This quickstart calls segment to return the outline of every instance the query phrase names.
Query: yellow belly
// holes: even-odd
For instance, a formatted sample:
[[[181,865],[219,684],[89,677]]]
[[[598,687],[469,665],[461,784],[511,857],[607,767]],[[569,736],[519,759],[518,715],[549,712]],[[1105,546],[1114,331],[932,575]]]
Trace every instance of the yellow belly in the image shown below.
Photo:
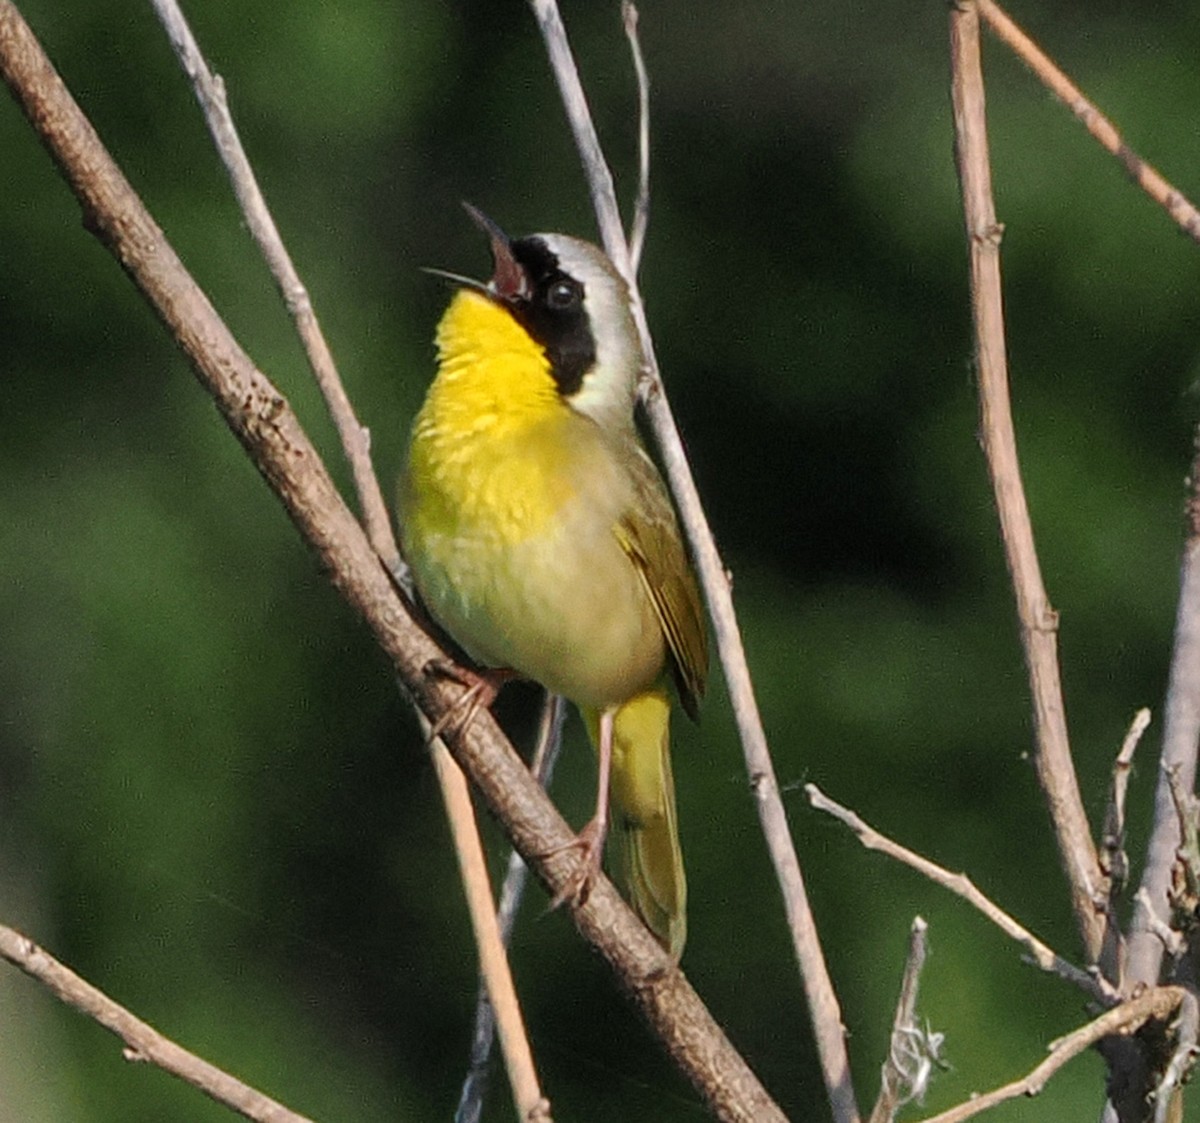
[[[424,415],[416,425],[401,497],[402,539],[419,592],[433,616],[472,657],[484,665],[511,668],[581,705],[602,708],[627,699],[659,678],[666,656],[661,628],[638,574],[613,532],[632,495],[613,449],[593,423],[556,401],[553,409],[520,425],[438,425]]]

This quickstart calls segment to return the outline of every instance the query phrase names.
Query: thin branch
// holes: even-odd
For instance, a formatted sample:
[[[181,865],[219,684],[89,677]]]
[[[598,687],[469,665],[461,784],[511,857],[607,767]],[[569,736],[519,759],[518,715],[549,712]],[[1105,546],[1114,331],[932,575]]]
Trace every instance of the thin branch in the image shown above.
[[[307,1118],[294,1112],[178,1045],[84,980],[28,938],[8,927],[0,925],[0,956],[42,984],[62,1001],[88,1016],[121,1039],[126,1060],[150,1063],[194,1086],[215,1101],[258,1123],[312,1123]]]
[[[552,1123],[549,1104],[542,1094],[498,922],[488,880],[485,856],[476,825],[466,780],[441,740],[437,737],[432,744],[432,753],[452,829],[476,943],[479,950],[481,974],[487,988],[489,1005],[494,1017],[519,1119],[541,1123]]]
[[[732,599],[730,583],[706,517],[663,386],[644,309],[621,224],[610,171],[605,163],[555,0],[530,0],[578,147],[606,252],[630,285],[631,310],[639,330],[645,363],[642,398],[706,597],[723,670],[762,827],[779,884],[808,1003],[824,1079],[835,1123],[857,1123],[858,1117],[839,1003],[825,962],[768,747]]]
[[[880,1092],[869,1118],[869,1123],[892,1123],[898,1109],[915,1098],[920,1098],[925,1082],[917,1079],[906,1061],[909,1055],[905,1047],[909,1037],[916,1029],[916,1006],[920,977],[927,955],[927,923],[920,917],[916,917],[911,925],[909,946],[900,993],[894,1017],[888,1058],[883,1066]]]
[[[1113,765],[1109,794],[1101,836],[1100,859],[1102,869],[1110,881],[1108,906],[1111,914],[1115,914],[1115,898],[1120,894],[1128,880],[1129,863],[1125,848],[1125,807],[1127,790],[1135,751],[1151,721],[1150,709],[1142,708],[1134,716]]]
[[[1106,899],[1106,887],[1083,807],[1069,746],[1057,652],[1058,616],[1050,604],[1043,583],[1019,467],[1008,385],[999,258],[1002,228],[996,219],[991,187],[977,9],[966,1],[950,13],[953,102],[957,165],[961,184],[968,246],[983,444],[999,515],[1006,558],[1011,575],[1033,702],[1036,773],[1048,805],[1062,864],[1069,884],[1074,914],[1088,962],[1098,962],[1105,951],[1105,975],[1115,977],[1115,945],[1097,902]]]
[[[369,431],[358,421],[304,286],[285,246],[263,196],[232,119],[223,80],[210,70],[176,0],[151,0],[182,67],[192,83],[215,146],[224,163],[249,230],[262,253],[290,313],[350,464],[365,526],[375,548],[393,572],[401,573],[402,565],[387,510],[371,463]]]
[[[1011,1099],[1034,1096],[1040,1093],[1050,1078],[1069,1061],[1107,1037],[1132,1034],[1149,1020],[1166,1020],[1179,1006],[1186,992],[1181,987],[1162,987],[1152,989],[1107,1011],[1089,1023],[1051,1044],[1051,1055],[1024,1077],[993,1091],[975,1096],[968,1101],[918,1123],[960,1123]]]
[[[864,847],[884,854],[906,865],[965,900],[1008,936],[1024,947],[1034,965],[1071,983],[1106,1005],[1112,1005],[1116,993],[1096,976],[1075,966],[1057,954],[979,890],[967,875],[953,873],[887,837],[866,823],[859,815],[827,796],[813,783],[804,787],[812,807],[836,818],[852,830]]]
[[[479,1123],[487,1088],[490,1056],[496,1028],[496,1020],[485,979],[481,979],[476,1005],[469,1062],[455,1114],[455,1123]],[[566,707],[561,697],[548,694],[543,705],[538,735],[530,767],[537,782],[544,788],[549,788],[561,745]],[[510,853],[497,911],[500,938],[506,948],[509,944],[516,916],[528,879],[528,867],[515,850]]]
[[[1200,214],[1188,199],[1127,145],[1116,128],[1037,45],[1013,21],[993,0],[977,0],[979,12],[992,31],[1022,59],[1044,85],[1059,98],[1104,148],[1117,158],[1134,182],[1162,207],[1183,231],[1196,241],[1200,241]]]
[[[460,689],[424,672],[430,662],[448,657],[414,621],[387,570],[344,501],[286,399],[243,352],[110,157],[10,0],[0,0],[0,74],[64,175],[83,210],[85,226],[114,254],[181,348],[201,382],[343,597],[362,617],[424,713],[434,722],[456,704]],[[582,935],[602,954],[674,1059],[719,1118],[734,1123],[777,1123],[784,1118],[677,968],[606,878],[599,876],[584,903],[572,903],[568,911]],[[449,739],[448,746],[515,845],[553,895],[579,876],[581,857],[570,845],[575,836],[487,713],[483,713]]]
[[[639,12],[631,0],[623,0],[622,7],[623,26],[628,40],[635,69],[638,91],[638,187],[629,237],[629,252],[632,272],[636,275],[639,269],[649,218],[650,135],[649,78],[642,51],[638,31]]]

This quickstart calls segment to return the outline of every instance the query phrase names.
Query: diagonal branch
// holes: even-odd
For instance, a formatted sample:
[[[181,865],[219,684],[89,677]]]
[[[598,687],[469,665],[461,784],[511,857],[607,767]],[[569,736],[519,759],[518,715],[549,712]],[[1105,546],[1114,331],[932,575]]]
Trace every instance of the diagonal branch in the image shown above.
[[[664,388],[613,189],[612,175],[605,161],[555,0],[531,0],[586,174],[605,249],[630,286],[632,312],[640,334],[645,363],[642,399],[704,590],[760,820],[781,891],[806,994],[828,1097],[836,1123],[857,1123],[859,1117],[850,1070],[840,1006],[828,972],[789,827],[765,733],[732,600],[731,583],[703,509]]]
[[[1194,240],[1200,241],[1200,214],[1188,199],[1127,145],[1115,126],[993,0],[977,0],[978,11],[991,30],[1023,60],[1046,87],[1059,98],[1102,146],[1118,159],[1133,181],[1163,208],[1183,231]]]
[[[920,1121],[920,1123],[960,1123],[1011,1099],[1036,1096],[1053,1075],[1069,1061],[1104,1039],[1115,1035],[1129,1036],[1150,1020],[1165,1021],[1178,1008],[1186,993],[1180,987],[1160,987],[1146,992],[1107,1011],[1095,1019],[1052,1044],[1050,1055],[1025,1076],[990,1092],[973,1096],[970,1100],[951,1109]]]
[[[258,1123],[312,1123],[308,1119],[292,1111],[180,1046],[159,1032],[80,977],[28,938],[10,928],[0,925],[0,956],[45,986],[60,1000],[92,1018],[124,1041],[126,1060],[151,1063],[193,1085],[217,1102]]]
[[[81,204],[86,225],[115,256],[182,349],[197,376],[348,604],[362,617],[425,714],[435,722],[457,699],[459,689],[424,673],[430,661],[447,656],[414,622],[383,564],[334,485],[317,452],[284,397],[242,351],[110,157],[10,0],[0,0],[0,72]],[[720,1119],[738,1123],[781,1123],[783,1115],[730,1044],[688,982],[605,877],[598,877],[585,903],[571,906],[571,915],[583,936],[602,954],[675,1060]],[[581,858],[569,845],[575,837],[488,714],[481,714],[448,745],[517,848],[553,894],[578,877]]]
[[[999,514],[1006,559],[1011,576],[1032,697],[1035,739],[1034,766],[1048,805],[1062,865],[1067,876],[1075,918],[1088,962],[1098,962],[1105,951],[1105,974],[1115,975],[1113,943],[1098,902],[1105,900],[1106,887],[1082,803],[1069,746],[1057,651],[1058,618],[1044,588],[1019,466],[1008,385],[999,249],[1003,228],[996,220],[991,183],[979,41],[979,17],[974,3],[965,0],[950,13],[953,103],[957,161],[967,233],[983,445]]]

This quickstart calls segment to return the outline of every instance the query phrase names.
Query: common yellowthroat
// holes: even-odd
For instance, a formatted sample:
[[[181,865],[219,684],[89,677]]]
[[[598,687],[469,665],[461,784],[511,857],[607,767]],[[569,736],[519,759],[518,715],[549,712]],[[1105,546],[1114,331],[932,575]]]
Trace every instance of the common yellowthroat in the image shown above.
[[[468,205],[467,211],[490,239],[495,272],[487,284],[444,273],[458,287],[437,329],[438,370],[413,427],[400,493],[401,538],[418,592],[432,616],[484,670],[470,678],[472,703],[490,704],[500,682],[516,673],[577,704],[600,759],[596,811],[576,842],[585,852],[584,872],[569,893],[583,892],[600,863],[608,819],[610,777],[614,818],[622,839],[622,870],[631,904],[667,950],[678,959],[686,937],[686,886],[679,845],[670,755],[668,677],[674,678],[684,709],[694,718],[707,674],[707,642],[699,595],[666,487],[636,434],[633,412],[642,353],[623,279],[599,247],[563,234],[538,234],[512,241],[487,217]]]

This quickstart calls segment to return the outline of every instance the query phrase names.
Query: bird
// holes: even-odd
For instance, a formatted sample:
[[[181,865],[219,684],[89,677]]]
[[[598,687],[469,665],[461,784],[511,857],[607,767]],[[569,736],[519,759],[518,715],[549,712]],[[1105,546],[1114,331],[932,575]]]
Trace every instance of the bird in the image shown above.
[[[487,283],[435,269],[455,290],[436,330],[437,370],[414,422],[399,488],[400,539],[419,598],[433,619],[477,665],[447,672],[465,686],[466,720],[513,676],[531,680],[576,705],[599,758],[595,814],[572,844],[584,852],[580,870],[553,901],[584,899],[601,865],[611,806],[627,900],[676,963],[686,940],[686,880],[681,856],[669,740],[671,679],[685,712],[695,720],[708,673],[707,635],[700,594],[667,487],[638,436],[634,413],[643,354],[625,281],[599,246],[566,234],[544,233],[513,239],[473,205],[463,207],[489,240],[494,270]]]

